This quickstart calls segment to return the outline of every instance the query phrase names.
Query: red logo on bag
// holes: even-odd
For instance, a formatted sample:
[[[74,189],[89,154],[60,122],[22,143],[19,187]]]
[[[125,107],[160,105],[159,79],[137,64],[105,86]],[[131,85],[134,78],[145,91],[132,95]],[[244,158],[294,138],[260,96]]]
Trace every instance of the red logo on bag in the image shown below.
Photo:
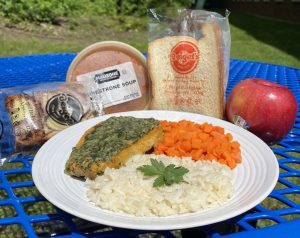
[[[175,71],[181,74],[187,74],[193,71],[196,67],[199,61],[199,57],[200,55],[198,47],[194,44],[190,42],[186,41],[181,41],[174,46],[171,51],[170,59],[171,63],[172,66]]]

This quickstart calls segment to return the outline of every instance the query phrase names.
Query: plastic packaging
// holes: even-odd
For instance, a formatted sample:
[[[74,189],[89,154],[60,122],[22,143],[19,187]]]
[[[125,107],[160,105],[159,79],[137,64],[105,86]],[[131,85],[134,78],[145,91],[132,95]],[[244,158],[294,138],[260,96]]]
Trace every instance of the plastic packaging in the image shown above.
[[[55,82],[50,83],[37,84],[0,89],[0,108],[2,113],[0,115],[0,157],[2,163],[18,154],[34,154],[41,145],[56,134],[66,128],[77,123],[96,116],[103,114],[103,109],[101,96],[96,94],[89,94],[84,84],[76,82],[69,83]]]
[[[177,9],[163,9],[165,10],[149,9],[149,35],[148,58],[148,68],[152,84],[152,92],[153,96],[150,108],[155,109],[185,111],[223,118],[225,105],[225,93],[227,85],[230,54],[230,32],[227,12],[225,18],[217,13],[201,10]]]
[[[68,70],[67,77],[67,81],[77,81],[84,82],[89,85],[90,91],[92,91],[100,93],[103,99],[103,105],[106,114],[125,111],[140,110],[147,109],[150,99],[150,83],[145,56],[137,49],[125,43],[117,41],[101,41],[87,47],[80,52],[78,54],[72,62]]]

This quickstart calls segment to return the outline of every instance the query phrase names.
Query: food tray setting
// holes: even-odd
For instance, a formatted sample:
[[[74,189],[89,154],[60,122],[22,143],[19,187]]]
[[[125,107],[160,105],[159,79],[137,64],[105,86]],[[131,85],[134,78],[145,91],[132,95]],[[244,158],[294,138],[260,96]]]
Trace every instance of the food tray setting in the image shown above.
[[[298,114],[294,127],[286,137],[277,144],[271,147],[278,160],[280,171],[277,183],[273,191],[262,201],[254,207],[250,207],[240,214],[214,224],[202,224],[198,227],[192,227],[185,229],[175,226],[171,229],[148,229],[147,225],[139,229],[133,229],[117,228],[110,225],[104,225],[85,220],[73,213],[68,213],[62,210],[43,197],[33,182],[32,174],[32,164],[35,157],[29,156],[19,157],[13,161],[2,166],[0,173],[0,237],[104,237],[152,237],[204,237],[208,235],[212,237],[249,237],[253,236],[262,237],[267,234],[279,234],[285,237],[297,231],[300,222],[298,217],[300,206],[299,191],[300,163],[299,149],[300,143],[300,127]],[[70,64],[77,54],[56,54],[0,58],[0,88],[36,83],[59,81],[64,81]],[[300,99],[299,91],[300,83],[300,69],[248,61],[232,59],[230,63],[229,79],[226,94],[228,96],[233,87],[242,79],[258,77],[287,86],[294,94],[299,105]]]

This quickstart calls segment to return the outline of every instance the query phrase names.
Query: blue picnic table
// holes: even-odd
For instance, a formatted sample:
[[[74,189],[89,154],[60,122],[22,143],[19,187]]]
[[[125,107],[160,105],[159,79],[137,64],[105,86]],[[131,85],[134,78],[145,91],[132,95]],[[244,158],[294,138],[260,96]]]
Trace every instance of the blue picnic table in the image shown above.
[[[264,201],[244,214],[221,223],[202,227],[192,228],[180,231],[150,231],[116,228],[90,222],[73,216],[51,205],[35,188],[31,175],[31,166],[35,156],[22,156],[10,163],[5,164],[0,170],[0,237],[60,237],[64,238],[71,237],[138,237],[143,234],[158,234],[153,237],[176,237],[180,236],[187,237],[211,237],[242,238],[254,237],[259,238],[272,236],[285,238],[290,237],[300,237],[300,198],[300,166],[296,166],[300,164],[300,118],[298,113],[296,123],[289,134],[275,146],[271,148],[277,157],[280,168],[280,173],[277,186],[266,199],[279,205],[266,208]],[[48,82],[64,81],[69,66],[76,55],[75,53],[65,53],[61,54],[50,54],[10,57],[0,58],[0,88]],[[228,85],[226,93],[227,97],[230,91],[240,80],[251,77],[263,78],[286,86],[293,92],[297,99],[298,105],[300,105],[300,69],[278,65],[235,59],[231,59]],[[260,224],[269,224],[271,225],[262,227]]]

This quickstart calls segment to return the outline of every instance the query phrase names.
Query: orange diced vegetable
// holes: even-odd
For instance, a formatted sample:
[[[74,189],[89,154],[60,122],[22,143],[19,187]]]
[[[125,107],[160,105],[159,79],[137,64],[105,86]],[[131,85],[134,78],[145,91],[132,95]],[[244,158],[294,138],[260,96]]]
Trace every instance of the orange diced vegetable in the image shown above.
[[[215,160],[230,167],[232,169],[236,167],[236,165],[242,161],[240,145],[237,141],[233,141],[233,136],[229,133],[225,133],[224,128],[207,123],[199,124],[186,120],[182,120],[178,122],[172,122],[164,120],[160,122],[164,132],[164,139],[155,146],[154,151],[157,154],[165,154],[169,156],[188,157],[192,157],[193,160]]]

